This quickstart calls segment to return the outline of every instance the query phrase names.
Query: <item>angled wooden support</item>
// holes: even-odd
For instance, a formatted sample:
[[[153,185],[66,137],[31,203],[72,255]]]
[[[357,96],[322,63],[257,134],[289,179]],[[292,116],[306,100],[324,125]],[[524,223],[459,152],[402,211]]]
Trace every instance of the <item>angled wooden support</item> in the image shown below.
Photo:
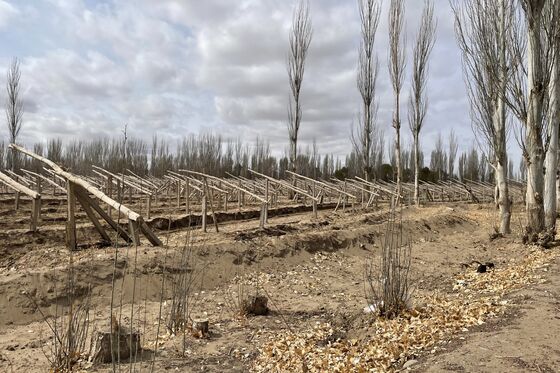
[[[120,237],[128,243],[132,242],[132,240],[126,231],[120,227],[120,225],[112,219],[112,217],[105,212],[88,194],[86,190],[82,188],[78,188],[77,192],[84,201],[87,204],[96,212],[98,213],[100,217],[106,221],[109,225],[114,230],[118,233]]]
[[[90,199],[89,200],[84,197],[85,191],[81,190],[76,193],[76,198],[82,207],[88,217],[94,225],[95,228],[100,235],[103,240],[107,242],[111,242],[111,240],[104,228],[95,215],[91,204],[95,202]]]

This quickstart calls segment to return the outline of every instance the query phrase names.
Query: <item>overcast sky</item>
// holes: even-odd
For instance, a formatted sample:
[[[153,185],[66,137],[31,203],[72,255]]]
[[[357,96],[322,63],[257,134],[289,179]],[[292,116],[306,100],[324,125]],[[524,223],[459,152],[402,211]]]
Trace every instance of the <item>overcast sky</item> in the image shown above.
[[[22,60],[22,80],[25,111],[21,140],[27,144],[52,137],[79,138],[120,135],[120,128],[127,122],[130,135],[150,139],[153,134],[173,140],[188,134],[209,131],[231,138],[239,137],[253,142],[257,135],[269,140],[275,154],[281,155],[287,147],[287,117],[288,83],[285,65],[294,0],[31,0],[27,1],[0,0],[0,84],[5,87],[5,72],[12,57],[16,56]],[[301,148],[316,139],[320,153],[346,154],[351,148],[349,137],[351,123],[356,120],[360,101],[356,85],[356,73],[359,39],[358,7],[356,0],[310,0],[313,34],[303,86],[303,118],[300,131]],[[428,91],[430,105],[421,139],[425,150],[429,152],[439,131],[445,136],[453,128],[458,135],[461,150],[472,146],[474,138],[470,124],[459,51],[455,42],[451,9],[447,0],[435,0],[435,14],[438,20],[437,39],[432,55]],[[389,0],[385,0],[376,42],[380,68],[378,87],[380,108],[378,122],[388,135],[392,135],[390,124],[393,98],[387,70],[387,11]],[[421,0],[405,0],[407,45],[407,58],[410,55],[423,4]],[[410,143],[406,104],[402,109],[404,143]],[[409,58],[403,101],[408,101],[411,62]],[[7,139],[7,130],[4,123],[0,128],[0,137]],[[5,90],[1,89],[0,102],[5,102]]]

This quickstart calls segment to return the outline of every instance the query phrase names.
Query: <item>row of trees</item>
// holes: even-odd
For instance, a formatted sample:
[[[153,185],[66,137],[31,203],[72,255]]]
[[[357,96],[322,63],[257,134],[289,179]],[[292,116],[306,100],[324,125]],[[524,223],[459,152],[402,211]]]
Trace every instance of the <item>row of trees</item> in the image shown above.
[[[527,177],[526,211],[528,236],[533,242],[543,233],[554,235],[556,219],[556,184],[558,165],[558,128],[560,120],[559,90],[560,0],[470,0],[465,2],[452,1],[456,22],[456,32],[458,43],[462,51],[465,80],[471,106],[471,116],[475,132],[480,135],[496,177],[497,199],[501,217],[500,231],[508,234],[510,230],[511,204],[508,193],[508,161],[506,149],[508,114],[517,124],[516,137],[522,148]]]
[[[554,234],[556,218],[556,183],[558,168],[560,105],[560,66],[560,0],[450,0],[455,17],[457,41],[463,55],[463,68],[471,109],[472,126],[482,140],[479,145],[484,149],[484,157],[492,168],[496,187],[496,198],[501,217],[500,232],[506,234],[510,232],[511,206],[508,189],[508,172],[511,167],[507,155],[508,115],[512,115],[519,124],[517,138],[522,147],[527,179],[526,211],[528,236],[534,241],[545,231]],[[379,67],[374,47],[381,11],[381,0],[358,0],[361,30],[357,76],[357,87],[362,100],[357,126],[352,132],[356,163],[363,168],[363,177],[369,179],[377,165],[376,152],[377,116],[376,85]],[[416,203],[418,203],[418,181],[421,173],[419,139],[428,107],[426,93],[429,59],[435,40],[436,25],[431,0],[426,0],[412,52],[412,79],[408,120],[414,141],[414,166]],[[401,140],[401,95],[406,65],[406,39],[403,34],[404,16],[404,0],[390,0],[387,25],[389,39],[388,70],[394,96],[392,127],[395,131],[394,162],[396,181],[396,192],[400,192],[403,176]],[[296,170],[297,134],[301,121],[301,105],[299,98],[306,56],[311,40],[311,21],[307,0],[301,0],[294,13],[293,25],[290,36],[290,52],[288,60],[288,72],[292,96],[289,108],[288,126],[290,135],[292,169]],[[432,166],[442,172],[444,164],[453,165],[456,151],[448,153],[449,159],[444,160],[437,146],[432,156]],[[469,169],[468,155],[463,155],[460,164],[462,172]]]
[[[92,175],[91,165],[97,165],[117,173],[127,168],[137,174],[161,177],[169,170],[189,169],[219,176],[236,175],[250,178],[249,168],[268,175],[284,178],[290,163],[288,151],[281,157],[273,156],[268,142],[258,138],[253,143],[244,143],[241,139],[225,140],[219,136],[210,134],[192,134],[173,144],[155,135],[151,142],[129,137],[126,142],[118,139],[74,140],[65,143],[60,139],[52,139],[44,143],[36,143],[31,147],[35,153],[45,156],[73,172],[84,175]],[[436,144],[431,153],[430,162],[425,165],[423,150],[418,150],[419,180],[434,181],[458,178],[462,180],[489,181],[494,180],[493,170],[484,155],[475,147],[459,155],[458,162],[454,162],[457,155],[456,139],[452,131],[446,144],[440,134],[437,138]],[[318,146],[314,143],[298,153],[296,161],[299,172],[308,177],[328,179],[332,177],[349,178],[363,175],[363,167],[361,155],[353,151],[343,159],[319,152]],[[397,162],[394,149],[395,143],[391,141],[386,142],[377,138],[372,164],[368,171],[372,178],[388,181],[396,181]],[[401,151],[402,182],[412,182],[415,178],[416,159],[414,143]],[[18,167],[41,173],[41,164],[28,158],[17,157]],[[0,141],[0,170],[10,168],[9,160],[11,156],[6,143]],[[524,174],[524,167],[516,175],[521,178]],[[509,174],[514,175],[511,162]]]

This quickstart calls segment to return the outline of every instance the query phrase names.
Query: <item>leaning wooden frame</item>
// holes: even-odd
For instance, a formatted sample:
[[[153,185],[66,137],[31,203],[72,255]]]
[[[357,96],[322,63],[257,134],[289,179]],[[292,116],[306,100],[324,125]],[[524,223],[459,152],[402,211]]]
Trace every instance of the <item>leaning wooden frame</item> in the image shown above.
[[[153,246],[162,246],[162,242],[159,239],[152,231],[146,223],[141,215],[133,211],[121,203],[114,200],[82,178],[71,173],[65,170],[57,164],[46,158],[29,151],[22,147],[11,143],[9,147],[18,151],[28,156],[40,161],[49,167],[51,172],[66,181],[68,206],[68,211],[66,237],[67,246],[71,251],[77,248],[75,215],[76,207],[76,201],[78,201],[100,235],[102,239],[110,242],[109,236],[95,214],[94,211],[114,230],[127,242],[136,244],[140,244],[139,234],[141,231]],[[100,207],[98,201],[101,201],[118,211],[119,215],[121,214],[128,219],[128,232],[120,226],[120,224],[112,219],[110,215]],[[90,197],[91,194],[94,198]]]
[[[32,207],[30,225],[30,231],[35,232],[38,227],[38,222],[40,217],[41,203],[41,194],[14,180],[4,173],[0,172],[0,182],[7,186],[9,188],[14,190],[16,194],[15,199],[15,209],[17,210],[19,206],[20,193],[29,196],[32,200]]]

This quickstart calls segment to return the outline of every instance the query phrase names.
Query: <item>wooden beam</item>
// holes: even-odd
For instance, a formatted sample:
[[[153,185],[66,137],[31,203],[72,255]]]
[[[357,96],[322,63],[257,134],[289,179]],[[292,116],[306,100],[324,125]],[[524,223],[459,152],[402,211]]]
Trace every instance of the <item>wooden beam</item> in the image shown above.
[[[289,189],[297,193],[316,201],[318,201],[318,199],[305,191],[288,183],[281,180],[278,180],[271,177],[252,170],[248,168],[248,171],[263,178],[270,180],[271,182],[282,186],[287,189]]]
[[[42,175],[28,170],[22,169],[23,172],[33,176],[38,177],[43,180],[45,181],[54,187],[66,193],[66,188],[64,188],[58,184],[53,181]]]
[[[229,182],[229,181],[222,179],[209,175],[198,172],[187,170],[185,170],[181,169],[180,172],[185,172],[191,174],[210,178],[215,180],[219,180],[230,187],[240,191],[247,194],[261,202],[267,202],[267,200],[257,195],[242,187]]]
[[[357,197],[351,194],[350,194],[324,182],[312,179],[308,177],[286,170],[286,172],[292,175],[314,183],[320,185],[337,193],[346,195],[347,196],[351,198],[356,199]]]
[[[7,175],[2,172],[0,172],[0,181],[1,181],[6,185],[12,189],[16,191],[24,194],[34,199],[39,198],[40,198],[40,194],[33,190],[25,186],[14,180]]]

